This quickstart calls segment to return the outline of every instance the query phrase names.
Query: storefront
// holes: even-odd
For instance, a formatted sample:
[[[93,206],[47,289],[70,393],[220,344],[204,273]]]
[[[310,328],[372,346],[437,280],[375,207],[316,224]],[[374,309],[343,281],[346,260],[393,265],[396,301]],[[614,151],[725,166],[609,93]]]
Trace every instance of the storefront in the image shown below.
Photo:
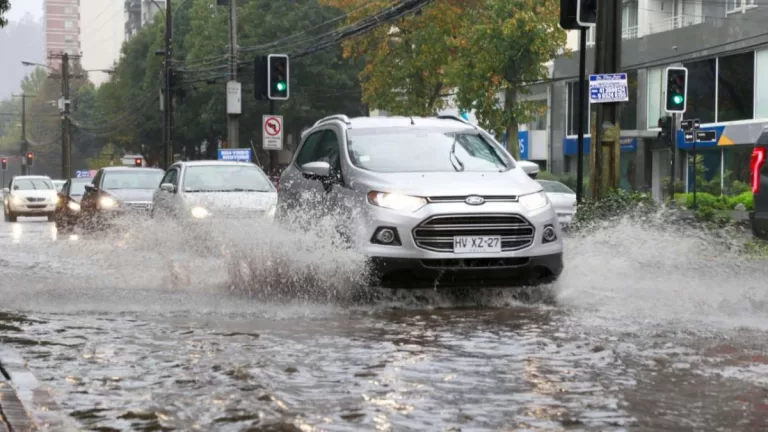
[[[637,138],[631,137],[621,137],[620,142],[620,187],[625,190],[636,190],[639,186],[637,166],[638,166]],[[577,138],[569,137],[563,138],[563,151],[565,159],[565,172],[569,174],[576,175],[577,170],[578,152]],[[584,140],[584,179],[588,178],[590,170],[590,161],[589,156],[591,148],[591,138],[585,135]]]

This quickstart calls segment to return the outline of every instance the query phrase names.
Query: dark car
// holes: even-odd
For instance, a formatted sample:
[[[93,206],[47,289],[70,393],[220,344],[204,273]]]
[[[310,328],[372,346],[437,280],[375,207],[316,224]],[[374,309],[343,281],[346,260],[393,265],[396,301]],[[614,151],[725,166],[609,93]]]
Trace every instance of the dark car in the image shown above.
[[[164,174],[163,170],[155,168],[127,167],[109,167],[98,170],[91,183],[85,186],[85,192],[80,203],[81,213],[79,220],[81,226],[85,228],[92,228],[101,227],[118,217],[129,215],[149,216],[151,210],[153,194],[158,187]]]
[[[751,185],[753,194],[754,210],[750,214],[753,232],[755,236],[764,240],[768,240],[768,137],[768,132],[763,132],[756,146],[753,150],[750,163]]]
[[[54,221],[58,230],[63,231],[71,230],[75,226],[80,215],[80,202],[85,192],[85,186],[91,183],[91,178],[73,178],[64,183],[58,195],[58,199],[54,214]]]

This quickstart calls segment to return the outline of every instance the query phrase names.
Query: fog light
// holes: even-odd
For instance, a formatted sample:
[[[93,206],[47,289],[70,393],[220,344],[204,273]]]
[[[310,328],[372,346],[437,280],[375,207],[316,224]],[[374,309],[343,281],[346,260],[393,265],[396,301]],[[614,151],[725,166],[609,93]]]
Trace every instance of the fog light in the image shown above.
[[[380,229],[376,235],[376,238],[380,243],[385,244],[391,244],[396,238],[395,234],[393,230],[388,228]]]
[[[545,243],[554,242],[557,238],[557,236],[555,228],[551,225],[547,225],[544,229],[543,232],[543,239]]]

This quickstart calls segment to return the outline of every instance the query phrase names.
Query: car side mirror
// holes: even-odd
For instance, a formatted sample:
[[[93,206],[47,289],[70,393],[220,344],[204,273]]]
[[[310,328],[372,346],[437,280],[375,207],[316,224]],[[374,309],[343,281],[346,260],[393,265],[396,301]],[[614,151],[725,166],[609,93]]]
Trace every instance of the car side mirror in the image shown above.
[[[91,184],[88,184],[84,186],[84,187],[87,192],[92,192],[96,190],[95,186]]]
[[[320,161],[306,163],[301,167],[305,174],[322,178],[326,178],[330,177],[331,173],[331,167],[328,162]]]
[[[527,175],[533,179],[537,179],[536,178],[539,172],[539,167],[537,163],[526,161],[518,161],[518,164]]]
[[[160,185],[160,190],[164,192],[171,193],[175,193],[176,191],[176,186],[170,183],[164,183]]]

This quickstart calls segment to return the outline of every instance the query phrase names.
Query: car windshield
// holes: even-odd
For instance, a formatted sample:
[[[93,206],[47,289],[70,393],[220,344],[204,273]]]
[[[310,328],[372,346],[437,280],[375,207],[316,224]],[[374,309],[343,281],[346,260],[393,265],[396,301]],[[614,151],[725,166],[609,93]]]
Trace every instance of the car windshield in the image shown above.
[[[53,190],[54,187],[51,181],[46,179],[16,179],[13,184],[13,190]]]
[[[243,165],[203,165],[199,166],[189,166],[184,173],[183,190],[187,192],[270,192],[274,190],[271,182],[261,170],[255,166]]]
[[[161,170],[153,170],[128,169],[118,171],[104,172],[104,177],[102,185],[102,189],[153,189],[157,188],[164,174]]]
[[[91,182],[89,181],[73,181],[71,184],[70,188],[70,192],[69,192],[71,196],[80,196],[84,195],[85,191],[85,186]]]
[[[477,133],[465,131],[446,131],[430,129],[405,128],[373,129],[350,130],[348,150],[353,164],[361,169],[384,173],[407,172],[453,172],[457,171],[488,172],[506,171],[511,165],[498,146]]]
[[[551,181],[539,181],[543,188],[545,192],[552,193],[574,194],[576,193],[565,185],[559,182]]]

